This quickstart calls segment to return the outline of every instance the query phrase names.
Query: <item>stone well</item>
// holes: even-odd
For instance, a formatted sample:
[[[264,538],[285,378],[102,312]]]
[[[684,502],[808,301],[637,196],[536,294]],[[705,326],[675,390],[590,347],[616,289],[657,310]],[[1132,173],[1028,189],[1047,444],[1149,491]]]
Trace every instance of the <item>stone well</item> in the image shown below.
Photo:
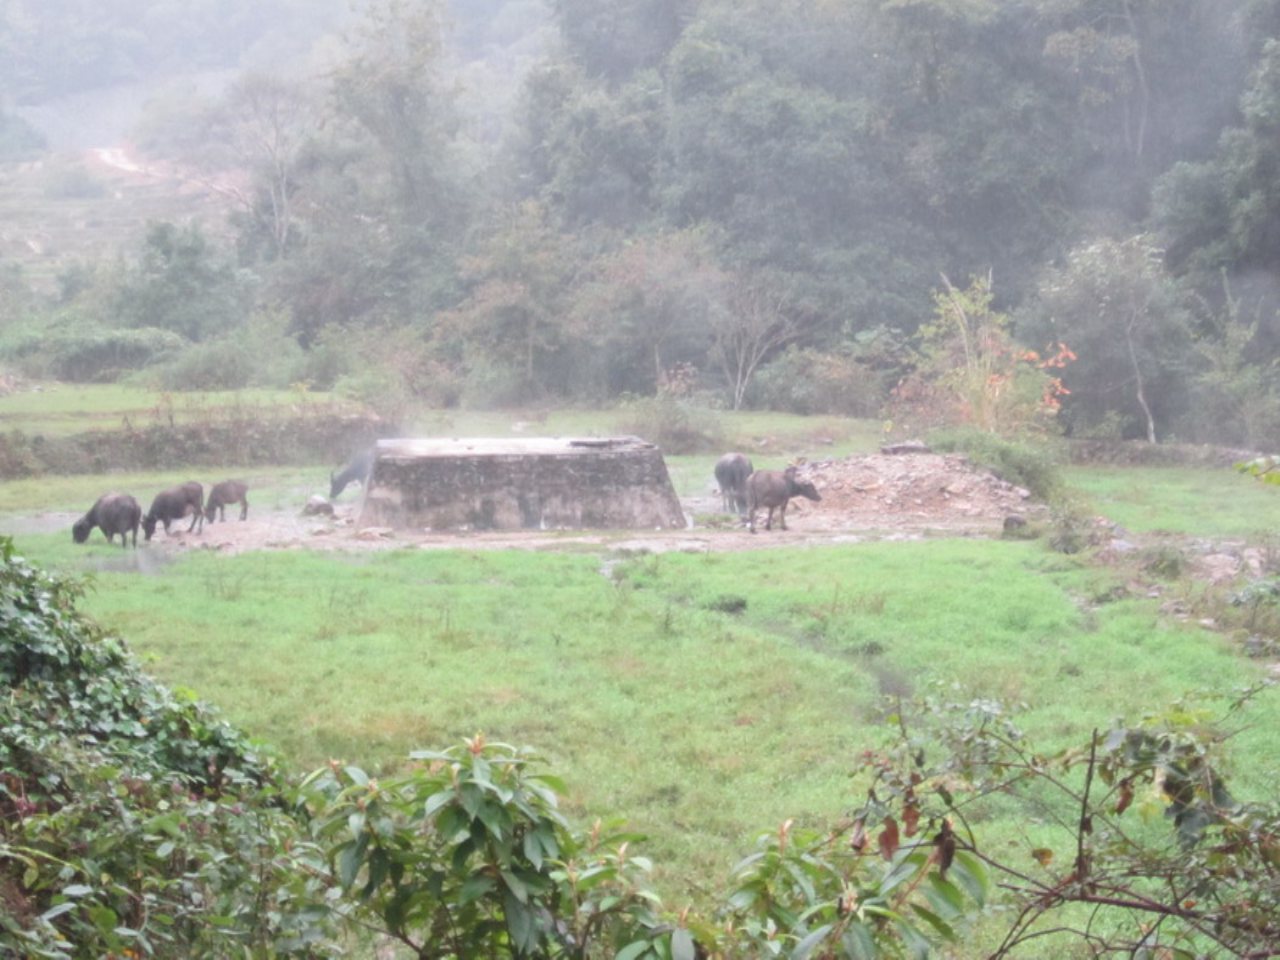
[[[547,438],[397,439],[379,440],[359,517],[359,525],[421,530],[620,529],[676,528],[685,526],[685,517],[670,480],[660,449],[637,437],[610,438]]]

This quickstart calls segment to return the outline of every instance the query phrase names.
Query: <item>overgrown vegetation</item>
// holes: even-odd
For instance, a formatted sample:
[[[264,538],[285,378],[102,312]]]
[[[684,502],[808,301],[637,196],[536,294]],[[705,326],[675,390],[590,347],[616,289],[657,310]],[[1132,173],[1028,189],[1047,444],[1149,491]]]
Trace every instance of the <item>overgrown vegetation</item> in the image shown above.
[[[930,447],[938,451],[963,453],[975,464],[988,470],[1005,480],[1029,490],[1038,500],[1052,502],[1063,493],[1064,483],[1054,449],[1043,442],[1007,440],[991,433],[978,430],[951,429],[934,431],[928,435]]]
[[[922,956],[935,944],[961,941],[976,920],[1003,956],[1047,936],[1052,948],[1084,941],[1098,955],[1130,955],[1141,947],[1189,957],[1210,950],[1245,958],[1280,947],[1280,894],[1271,865],[1280,816],[1273,803],[1244,803],[1228,785],[1223,746],[1232,735],[1199,704],[1181,703],[1136,725],[1117,724],[1066,750],[1034,746],[996,701],[929,698],[889,716],[882,742],[860,754],[852,807],[838,820],[828,811],[811,829],[788,818],[736,866],[708,906],[669,914],[651,890],[652,862],[635,848],[641,838],[600,824],[580,833],[558,807],[565,787],[529,752],[475,736],[450,749],[414,752],[407,767],[381,778],[336,759],[293,786],[246,738],[188,697],[175,696],[141,674],[122,645],[76,611],[81,587],[35,570],[3,539],[0,552],[0,841],[0,950],[38,957],[334,956],[375,932],[420,958],[511,957],[724,960],[744,956],[860,958]],[[1009,846],[992,842],[991,801],[1038,812],[1040,823]],[[1257,693],[1250,690],[1230,704],[1230,718]],[[980,919],[989,900],[1010,909]],[[853,606],[879,613],[884,603]]]
[[[174,694],[143,675],[120,641],[105,634],[75,609],[83,589],[77,584],[40,572],[15,553],[11,540],[0,538],[0,777],[0,951],[31,957],[90,957],[113,953],[173,957],[246,951],[261,956],[273,948],[325,938],[313,900],[322,888],[307,862],[317,851],[304,843],[299,824],[285,811],[279,770],[246,737],[188,696]]]

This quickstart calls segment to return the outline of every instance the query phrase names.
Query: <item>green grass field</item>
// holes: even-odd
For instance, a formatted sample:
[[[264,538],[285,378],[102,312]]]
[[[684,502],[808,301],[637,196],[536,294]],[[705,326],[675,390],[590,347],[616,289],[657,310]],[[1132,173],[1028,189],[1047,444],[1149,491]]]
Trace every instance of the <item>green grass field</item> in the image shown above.
[[[1258,539],[1280,535],[1280,487],[1259,483],[1256,479],[1232,470],[1191,467],[1075,467],[1064,470],[1068,483],[1087,497],[1098,512],[1132,531],[1161,532],[1202,537],[1224,537]]]
[[[877,743],[885,699],[937,693],[963,700],[980,696],[1026,705],[1022,725],[1044,742],[1064,744],[1124,713],[1133,719],[1195,690],[1227,695],[1263,673],[1216,634],[1160,620],[1154,601],[1133,598],[1094,606],[1114,585],[1109,574],[1031,543],[961,540],[719,554],[619,556],[571,553],[393,551],[357,556],[294,552],[236,556],[190,555],[141,573],[134,555],[100,545],[86,550],[53,535],[19,538],[30,557],[60,568],[97,568],[86,609],[129,641],[155,675],[221,706],[232,720],[277,746],[293,769],[303,772],[333,757],[386,769],[414,748],[442,746],[474,733],[539,747],[571,786],[568,811],[581,822],[620,814],[651,838],[645,848],[660,862],[659,883],[676,900],[714,887],[756,834],[791,816],[812,824],[837,816],[855,800],[848,778],[860,751]],[[1238,741],[1241,786],[1261,790],[1276,777],[1273,730],[1280,704],[1268,697]],[[1020,810],[993,813],[997,835],[1021,831]]]
[[[119,429],[127,419],[137,427],[158,421],[166,422],[170,416],[178,423],[209,416],[214,411],[241,411],[251,416],[278,410],[293,410],[302,405],[327,406],[355,409],[353,404],[346,403],[333,395],[319,392],[284,390],[249,390],[191,393],[169,393],[118,384],[80,384],[48,383],[0,397],[0,430],[20,430],[29,435],[63,436],[97,429]]]
[[[396,549],[372,553],[261,552],[234,556],[110,548],[97,536],[84,548],[34,515],[83,511],[108,487],[140,496],[191,477],[211,482],[215,471],[248,479],[255,509],[291,509],[309,492],[324,492],[330,463],[313,467],[42,478],[0,483],[0,532],[16,532],[18,547],[37,561],[94,580],[85,608],[131,645],[162,681],[190,689],[279,750],[289,767],[301,773],[334,757],[384,770],[399,764],[410,749],[443,746],[475,733],[539,747],[570,786],[566,809],[580,823],[620,815],[650,837],[645,849],[659,864],[657,881],[673,908],[710,895],[755,836],[789,817],[814,825],[836,818],[858,799],[850,776],[860,752],[878,742],[888,701],[922,696],[999,699],[1021,710],[1021,725],[1047,746],[1081,741],[1092,728],[1166,709],[1185,695],[1206,691],[1220,702],[1266,674],[1266,663],[1245,659],[1231,638],[1165,617],[1141,589],[1122,590],[1129,574],[1051,552],[1042,541],[933,540],[706,554],[618,555],[605,548],[534,552]],[[1264,542],[1280,531],[1280,491],[1229,471],[1179,468],[1069,469],[1066,479],[1092,508],[1134,532]],[[721,415],[726,448],[744,449],[764,469],[801,455],[816,460],[875,450],[879,425],[863,421],[749,413]],[[601,435],[623,429],[619,411],[501,412],[446,411],[421,414],[407,429],[432,436]],[[1235,741],[1233,783],[1241,795],[1266,795],[1280,764],[1273,735],[1280,705],[1268,691]],[[62,415],[75,427],[155,397],[112,388],[80,395],[69,389],[56,408],[0,406],[10,428]],[[1030,811],[993,806],[982,815],[996,842],[1045,842],[1050,828]],[[708,493],[714,454],[666,457],[678,494]],[[202,402],[243,403],[232,395]]]

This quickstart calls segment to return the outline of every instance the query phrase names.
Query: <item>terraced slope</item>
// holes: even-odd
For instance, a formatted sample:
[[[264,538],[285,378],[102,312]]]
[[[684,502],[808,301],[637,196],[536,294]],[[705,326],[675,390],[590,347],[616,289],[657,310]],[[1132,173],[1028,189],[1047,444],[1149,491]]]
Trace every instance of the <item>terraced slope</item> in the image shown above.
[[[0,266],[17,263],[36,290],[53,291],[58,273],[72,262],[108,257],[135,246],[150,221],[186,222],[197,219],[212,233],[225,229],[229,198],[212,187],[187,178],[176,170],[136,159],[122,149],[113,148],[19,163],[0,164]]]

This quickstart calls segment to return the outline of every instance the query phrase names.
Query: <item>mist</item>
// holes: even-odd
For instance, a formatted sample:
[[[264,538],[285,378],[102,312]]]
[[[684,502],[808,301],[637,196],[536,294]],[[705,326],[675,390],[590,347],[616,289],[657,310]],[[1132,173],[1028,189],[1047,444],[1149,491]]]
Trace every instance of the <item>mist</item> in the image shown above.
[[[1150,346],[1139,363],[1174,396],[1193,397],[1214,377],[1196,340],[1223,326],[1232,276],[1259,325],[1241,362],[1267,364],[1280,348],[1269,192],[1271,74],[1277,3],[1184,1],[1155,6],[1040,0],[1004,4],[812,5],[714,0],[488,0],[482,3],[119,2],[84,11],[68,2],[14,4],[0,30],[0,140],[11,186],[23,199],[0,251],[27,306],[17,312],[31,329],[73,316],[92,330],[166,329],[186,340],[182,356],[141,356],[135,373],[157,383],[252,384],[306,381],[319,390],[388,378],[378,392],[445,406],[598,399],[657,392],[676,369],[692,371],[691,391],[745,405],[876,415],[904,374],[942,282],[990,275],[994,302],[1033,350],[1052,283],[1077,250],[1140,236],[1162,255],[1163,343],[1185,343],[1181,357]],[[767,342],[745,384],[723,365],[726,327],[707,318],[741,314],[729,293],[750,279],[784,337]],[[1072,397],[1110,392],[1101,358],[1082,358],[1065,372],[1067,430],[1112,429],[1134,437],[1149,427],[1128,403],[1087,404]],[[187,237],[200,268],[187,278],[155,273],[161,222]],[[797,386],[822,366],[824,357],[867,371],[867,391]],[[1196,400],[1169,405],[1160,432],[1195,439],[1205,427],[1187,418]],[[187,299],[155,285],[191,290],[223,313],[209,322],[181,318]],[[1055,318],[1055,336],[1091,339],[1085,315]],[[233,360],[229,332],[280,348]],[[638,249],[648,250],[650,286],[627,290]],[[9,341],[0,357],[41,352]]]

